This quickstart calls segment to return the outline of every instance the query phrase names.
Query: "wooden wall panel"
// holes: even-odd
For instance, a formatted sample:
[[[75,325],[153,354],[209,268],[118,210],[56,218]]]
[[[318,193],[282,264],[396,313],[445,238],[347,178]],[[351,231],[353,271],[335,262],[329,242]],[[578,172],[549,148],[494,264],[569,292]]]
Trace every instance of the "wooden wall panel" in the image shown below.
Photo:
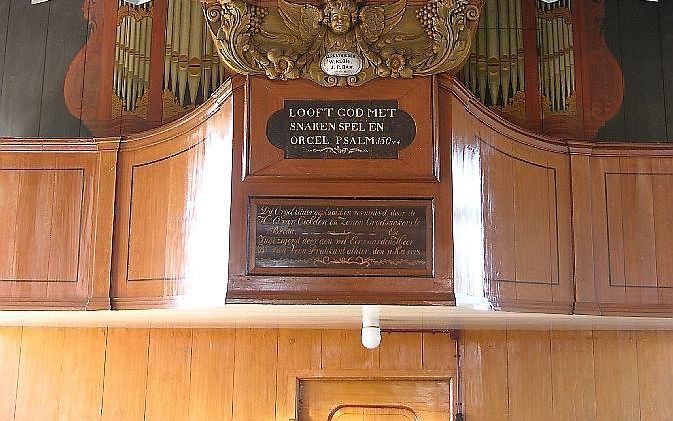
[[[192,305],[223,304],[226,290],[229,232],[229,203],[231,199],[231,184],[222,181],[231,178],[232,96],[233,88],[230,84],[191,116],[157,130],[125,140],[120,149],[119,179],[116,191],[117,207],[115,217],[115,257],[112,270],[112,300],[114,308],[140,308],[170,306],[179,300],[193,299]]]
[[[236,363],[234,370],[233,419],[238,420],[257,419],[274,420],[276,413],[276,390],[278,359],[278,331],[274,329],[264,330],[242,329],[236,331],[235,359]]]
[[[0,181],[1,209],[0,242],[3,256],[0,260],[0,308],[109,308],[109,273],[111,261],[112,224],[114,193],[109,187],[115,183],[118,139],[100,139],[95,141],[69,140],[51,144],[41,144],[36,140],[0,141]]]
[[[21,350],[14,417],[17,420],[56,420],[58,416],[60,392],[60,386],[63,374],[61,368],[63,357],[63,350],[64,330],[55,328],[24,328],[21,345]]]
[[[233,378],[235,363],[235,331],[222,329],[194,329],[192,332],[189,404],[189,420],[193,421],[210,420],[218,420],[225,421],[232,420],[232,406],[234,389]],[[288,357],[295,355],[291,353]]]
[[[8,37],[9,19],[10,1],[5,1],[0,4],[0,51],[6,51],[7,35]],[[2,83],[4,74],[5,60],[5,54],[0,54],[0,95],[2,95]]]
[[[673,354],[670,347],[673,336],[670,332],[642,332],[637,335],[638,375],[640,414],[641,419],[652,420],[669,420],[673,418],[673,396],[671,392],[673,385]]]
[[[103,328],[78,328],[65,330],[63,340],[63,354],[61,366],[61,371],[58,420],[93,420],[100,419],[102,409],[103,383],[105,368],[107,331]]]
[[[534,331],[468,331],[461,334],[463,396],[466,419],[477,421],[494,420],[513,421],[522,419],[541,420],[565,420],[570,419],[593,420],[670,420],[673,407],[670,396],[671,345],[673,338],[668,332]]]
[[[184,271],[186,267],[187,229],[190,222],[186,207],[193,194],[193,186],[189,182],[190,171],[197,166],[204,152],[204,146],[202,142],[191,148],[172,156],[168,159],[153,162],[146,165],[136,166],[132,169],[131,182],[133,186],[131,201],[131,214],[129,230],[129,257],[128,280],[133,281],[160,279],[179,279],[185,276]],[[151,255],[154,259],[147,259],[147,255]]]
[[[625,138],[643,141],[661,141],[666,139],[666,122],[661,53],[661,48],[642,48],[646,45],[655,46],[660,45],[659,11],[659,5],[654,3],[641,2],[634,0],[619,0],[620,28],[620,41],[622,60],[622,68],[624,75],[624,105],[626,129]]]
[[[385,370],[423,370],[423,333],[408,333],[383,333],[382,336],[379,354],[379,368]]]
[[[84,171],[77,169],[53,170],[18,170],[2,169],[0,173],[0,183],[4,184],[3,190],[15,191],[4,196],[3,206],[7,211],[8,223],[0,227],[0,238],[7,239],[8,257],[14,261],[0,270],[0,277],[3,281],[28,282],[78,282],[78,251],[82,227],[80,226],[84,210],[83,204]]]
[[[278,357],[279,365],[277,371],[277,396],[276,421],[283,421],[293,419],[296,413],[296,398],[295,394],[296,382],[295,372],[304,371],[318,372],[321,368],[322,348],[322,331],[316,330],[288,330],[284,329],[278,331]]]
[[[509,413],[512,420],[528,420],[532,421],[552,419],[553,409],[552,405],[553,399],[551,360],[551,348],[550,331],[533,331],[527,332],[507,331],[507,367],[509,398]],[[532,377],[529,373],[536,373]]]
[[[587,166],[573,166],[573,177],[590,189],[591,195],[585,193],[575,196],[575,208],[579,213],[575,217],[575,244],[577,257],[589,249],[594,256],[593,267],[583,263],[576,267],[577,295],[577,313],[670,315],[673,302],[673,293],[671,286],[671,270],[673,259],[666,233],[671,230],[670,205],[673,201],[670,185],[673,180],[673,159],[668,151],[653,149],[645,151],[616,149],[608,147],[597,147],[583,150],[573,147],[573,152],[578,154],[574,162],[585,162]]]
[[[86,43],[88,26],[82,12],[87,13],[89,0],[50,0],[46,42],[46,54],[44,64],[44,72],[41,91],[39,129],[38,133],[28,133],[23,136],[37,135],[41,137],[81,137],[79,115],[73,117],[66,108],[64,100],[64,83],[65,75],[78,50]],[[84,83],[80,78],[79,83]],[[24,67],[28,64],[23,62]]]
[[[601,421],[616,420],[625,421],[635,419],[640,419],[638,382],[638,370],[635,334],[630,332],[594,332],[594,381],[596,388],[596,401],[597,415],[596,419]]]
[[[379,364],[380,348],[370,350],[357,345],[361,342],[360,331],[342,330],[324,330],[322,336],[322,369],[342,370],[371,369],[378,368]]]
[[[5,51],[4,72],[2,82],[2,96],[0,100],[0,126],[4,136],[37,136],[39,132],[41,102],[45,64],[47,31],[49,19],[50,2],[33,5],[22,0],[9,0],[10,5],[9,21]]]
[[[461,380],[462,384],[463,410],[466,419],[473,420],[485,420],[496,419],[505,421],[510,419],[508,383],[508,364],[507,331],[469,331],[462,333],[461,342],[462,370]]]
[[[551,357],[552,387],[553,391],[552,398],[554,419],[559,420],[579,419],[584,420],[596,420],[594,365],[594,345],[591,331],[551,331]]]
[[[0,378],[3,380],[0,383],[0,419],[5,420],[10,420],[14,419],[14,413],[16,405],[16,391],[22,342],[22,328],[17,327],[15,328],[6,328],[0,329]]]
[[[192,347],[192,331],[188,329],[154,329],[150,331],[147,376],[147,388],[145,406],[145,420],[173,420],[177,421],[189,419],[189,399],[175,399],[175,396],[189,396],[190,388],[191,355]]]
[[[451,336],[445,333],[435,332],[422,332],[422,368],[425,370],[435,370],[439,371],[446,370],[455,370],[456,348],[455,342]]]
[[[112,421],[122,419],[132,421],[145,419],[145,404],[147,395],[149,342],[150,329],[109,329],[107,335],[105,370],[103,397],[102,421]]]
[[[455,253],[468,256],[455,271],[458,278],[463,272],[468,273],[467,284],[456,282],[456,293],[487,301],[494,309],[570,313],[572,309],[573,293],[571,205],[571,182],[567,149],[563,144],[525,132],[503,120],[469,97],[464,89],[452,81],[440,78],[440,95],[449,97],[452,120],[453,152],[453,167],[457,170],[478,166],[479,171],[456,176],[454,186],[454,229],[470,236],[471,240],[462,240],[456,235]],[[475,207],[481,211],[481,217],[463,221],[466,209]],[[462,183],[470,183],[470,189],[481,189],[481,193],[464,198],[466,186]]]
[[[661,49],[662,70],[664,94],[664,98],[666,106],[665,112],[666,112],[667,139],[673,139],[673,110],[671,106],[673,105],[673,53],[669,49],[665,47]],[[659,2],[659,17],[660,41],[662,46],[667,46],[673,43],[673,15],[673,3],[669,2]]]
[[[0,333],[0,371],[9,375],[2,381],[1,420],[47,420],[65,419],[151,420],[163,413],[166,419],[288,420],[294,417],[294,398],[296,378],[434,378],[455,376],[455,358],[449,363],[435,363],[418,370],[427,361],[443,361],[447,352],[452,356],[455,345],[447,333],[384,333],[389,349],[381,345],[382,366],[369,369],[326,369],[324,350],[337,332],[316,330],[122,329],[76,329],[24,328],[1,328]],[[673,335],[667,332],[531,331],[482,331],[460,331],[462,399],[465,418],[473,421],[558,420],[669,420],[673,415],[670,372],[673,368]],[[395,350],[405,347],[424,350],[405,354],[404,361],[393,361]],[[362,345],[342,343],[344,351],[356,351]]]
[[[604,41],[607,47],[621,70],[622,65],[620,16],[619,7],[619,0],[607,0],[603,2],[604,14],[603,24],[601,30]],[[624,106],[622,99],[622,104],[619,105],[619,109],[615,115],[601,126],[598,129],[595,135],[595,139],[606,140],[614,140],[625,139],[625,132],[626,128]],[[619,88],[623,91],[623,83]],[[586,81],[591,84],[591,79]]]

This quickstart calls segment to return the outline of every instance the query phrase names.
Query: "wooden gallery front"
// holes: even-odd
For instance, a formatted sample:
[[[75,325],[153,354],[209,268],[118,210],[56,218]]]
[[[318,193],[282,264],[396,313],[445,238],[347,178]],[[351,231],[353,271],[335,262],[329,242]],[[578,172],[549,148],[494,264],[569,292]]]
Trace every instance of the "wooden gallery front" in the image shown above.
[[[470,421],[673,420],[673,62],[673,2],[634,0],[51,0],[33,4],[25,0],[1,0],[0,9],[0,181],[0,420]]]

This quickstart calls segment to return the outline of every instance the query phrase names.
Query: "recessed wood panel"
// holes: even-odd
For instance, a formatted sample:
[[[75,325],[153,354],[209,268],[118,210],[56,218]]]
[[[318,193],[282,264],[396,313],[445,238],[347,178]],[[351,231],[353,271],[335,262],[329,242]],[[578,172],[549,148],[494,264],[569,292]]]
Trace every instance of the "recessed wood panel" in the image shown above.
[[[440,97],[446,95],[451,104],[453,142],[454,196],[454,230],[462,233],[455,241],[456,254],[463,256],[453,269],[458,277],[456,294],[464,294],[473,302],[486,303],[495,309],[571,313],[573,300],[571,202],[569,160],[566,149],[560,144],[524,131],[504,121],[482,106],[474,106],[454,82],[440,80]]]
[[[111,260],[112,219],[114,198],[112,188],[116,175],[116,141],[101,139],[97,141],[69,141],[37,146],[33,140],[0,143],[0,293],[0,306],[34,308],[105,308],[109,306],[109,271]]]
[[[402,420],[435,421],[452,419],[453,399],[453,383],[451,378],[433,380],[429,379],[393,379],[381,380],[359,379],[300,379],[298,390],[298,421],[338,420],[342,421],[367,420]]]
[[[485,241],[489,256],[495,264],[486,275],[494,282],[505,282],[546,285],[558,284],[558,226],[556,218],[556,184],[555,169],[512,157],[486,144],[483,148],[484,152],[482,166],[484,173],[488,173],[488,183],[484,183],[488,206],[484,211],[487,228],[485,232]],[[551,299],[551,289],[547,290],[547,299]]]
[[[159,280],[178,280],[184,277],[186,268],[187,241],[190,218],[187,208],[195,193],[196,187],[191,173],[203,159],[205,147],[201,141],[194,146],[176,153],[164,159],[134,166],[131,171],[131,208],[129,228],[129,251],[128,281]]]
[[[589,158],[588,168],[578,169],[573,176],[588,178],[590,182],[591,197],[584,195],[578,197],[577,209],[582,213],[587,205],[592,211],[590,216],[584,213],[577,215],[576,230],[586,230],[591,222],[590,236],[576,241],[580,250],[592,248],[595,262],[592,269],[584,265],[578,272],[578,311],[608,314],[655,315],[670,315],[673,302],[672,274],[673,257],[670,246],[669,234],[671,227],[670,205],[673,201],[673,193],[670,188],[673,178],[673,162],[668,153],[661,156],[654,154],[625,151],[614,157],[603,156],[601,149],[596,149]]]
[[[11,259],[11,263],[0,266],[0,281],[9,282],[78,282],[78,261],[81,238],[84,204],[84,169],[44,170],[22,170],[0,169],[0,182],[3,200],[0,211],[6,221],[0,227],[0,235],[8,252],[4,258]]]
[[[191,116],[160,129],[128,139],[120,148],[120,166],[116,194],[117,204],[115,226],[115,258],[112,269],[112,303],[117,308],[138,308],[172,306],[179,300],[182,305],[197,306],[223,304],[226,290],[229,235],[229,205],[230,201],[232,114],[231,101],[232,89],[230,84]]]

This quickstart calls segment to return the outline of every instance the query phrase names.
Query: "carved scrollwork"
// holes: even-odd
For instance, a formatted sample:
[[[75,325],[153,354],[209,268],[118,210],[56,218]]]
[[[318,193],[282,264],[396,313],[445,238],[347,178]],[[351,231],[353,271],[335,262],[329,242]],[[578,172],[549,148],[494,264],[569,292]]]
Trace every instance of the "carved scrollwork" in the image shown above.
[[[410,78],[416,75],[424,76],[432,74],[457,71],[469,52],[471,36],[479,17],[479,0],[429,0],[423,7],[407,7],[406,0],[399,0],[386,4],[363,4],[353,0],[326,0],[323,9],[307,4],[296,4],[283,0],[278,0],[277,8],[268,8],[247,3],[242,0],[208,0],[204,4],[204,12],[220,55],[232,70],[242,74],[259,75],[281,80],[305,78],[324,86],[358,86],[378,77]]]

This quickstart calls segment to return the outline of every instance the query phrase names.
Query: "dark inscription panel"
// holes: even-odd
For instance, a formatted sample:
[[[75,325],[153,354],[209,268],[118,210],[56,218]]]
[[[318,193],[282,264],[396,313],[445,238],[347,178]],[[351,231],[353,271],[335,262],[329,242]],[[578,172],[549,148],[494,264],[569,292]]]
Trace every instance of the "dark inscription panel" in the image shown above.
[[[432,271],[432,200],[361,200],[265,199],[251,199],[250,217],[252,269],[277,268],[299,268],[312,269],[317,274],[328,274],[338,270],[354,270],[356,274],[383,274],[430,275]]]
[[[325,158],[348,159],[398,159],[398,151],[410,145],[416,134],[415,120],[406,112],[398,108],[398,100],[335,100],[331,101],[313,100],[285,100],[283,109],[276,111],[267,122],[267,137],[274,146],[284,150],[286,159],[296,158],[317,159]]]

